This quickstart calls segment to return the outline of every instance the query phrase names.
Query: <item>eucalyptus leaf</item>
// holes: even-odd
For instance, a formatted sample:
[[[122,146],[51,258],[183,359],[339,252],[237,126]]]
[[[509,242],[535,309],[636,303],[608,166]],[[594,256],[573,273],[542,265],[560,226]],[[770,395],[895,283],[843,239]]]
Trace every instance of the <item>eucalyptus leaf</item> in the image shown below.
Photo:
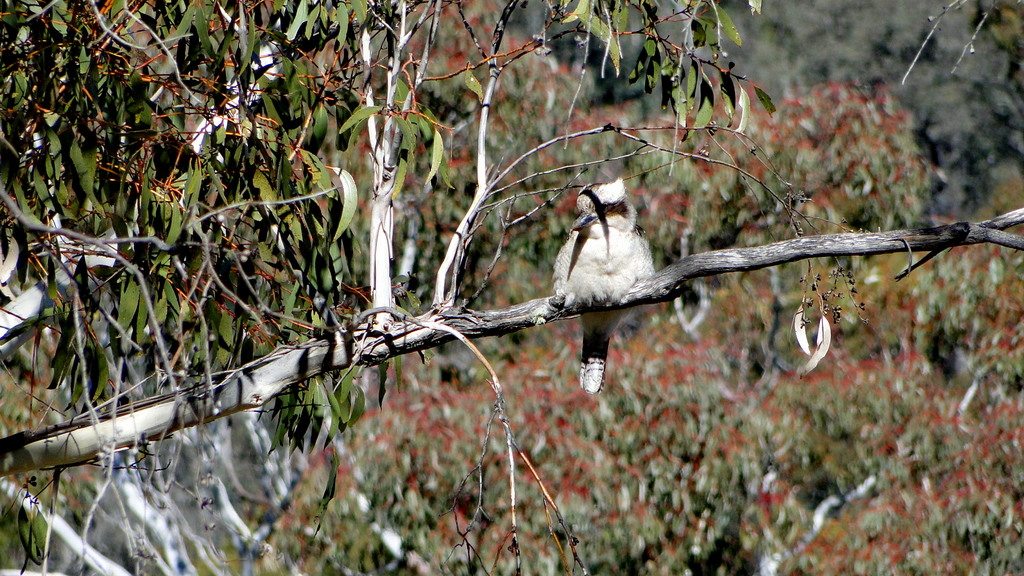
[[[387,388],[387,383],[388,367],[393,361],[389,359],[389,360],[378,365],[378,380],[377,384],[378,390],[378,405],[382,407]]]
[[[91,199],[97,203],[97,199],[93,196],[95,187],[95,178],[97,167],[98,151],[94,146],[90,146],[83,149],[81,145],[77,140],[73,140],[69,149],[69,155],[75,169],[78,179],[78,184],[81,190]]]
[[[368,0],[351,0],[351,6],[355,14],[357,24],[360,24],[366,21],[368,9]]]
[[[726,112],[731,122],[737,106],[737,99],[735,82],[731,74],[727,71],[722,70],[720,77],[720,87],[722,94]]]
[[[716,4],[715,9],[720,27],[728,38],[738,46],[742,46],[742,39],[738,30],[732,20],[721,4]]]
[[[329,473],[325,485],[324,491],[319,501],[316,512],[317,527],[314,531],[313,537],[315,538],[320,528],[322,519],[327,510],[330,503],[335,497],[337,486],[337,478],[338,470],[341,465],[337,452],[331,452],[331,457],[329,465]]]
[[[134,281],[129,279],[125,281],[122,287],[117,312],[118,323],[123,327],[127,327],[135,317],[139,307],[140,299],[140,290],[138,284]]]
[[[308,5],[308,0],[299,0],[296,11],[292,16],[292,21],[285,34],[286,38],[290,41],[294,41],[303,25],[307,23],[309,6]]]
[[[480,83],[470,70],[467,70],[464,74],[464,80],[466,87],[470,89],[477,97],[479,101],[483,102],[483,90]]]
[[[313,115],[313,119],[309,138],[307,148],[314,152],[318,151],[325,139],[329,123],[329,114],[326,104],[321,103],[314,108]]]
[[[770,96],[765,91],[758,87],[755,87],[755,93],[762,106],[768,113],[770,115],[774,114],[776,108]]]
[[[749,109],[750,105],[749,96],[745,88],[744,89],[741,84],[738,96],[739,98],[738,109],[740,116],[739,121],[736,128],[738,132],[743,133],[746,131],[749,118]]]
[[[347,230],[355,215],[358,201],[358,192],[356,184],[351,174],[347,170],[342,170],[339,175],[341,183],[340,189],[342,196],[343,207],[341,215],[338,221],[332,241],[337,241],[343,232]]]
[[[339,129],[339,134],[343,134],[351,130],[381,110],[380,106],[365,106],[357,109],[342,125]]]
[[[266,176],[261,170],[257,169],[253,174],[252,179],[253,186],[257,189],[259,199],[264,202],[273,201],[277,201],[279,198]]]
[[[37,565],[41,565],[45,555],[45,547],[47,524],[45,517],[40,513],[28,513],[24,507],[19,507],[18,518],[18,530],[21,543],[28,559]]]
[[[706,127],[710,122],[712,118],[714,105],[711,99],[702,97],[700,107],[694,118],[694,127],[699,128]]]
[[[430,181],[436,176],[444,158],[444,142],[440,132],[436,128],[433,131],[433,138],[431,144],[431,161],[430,168],[426,177],[426,181]]]

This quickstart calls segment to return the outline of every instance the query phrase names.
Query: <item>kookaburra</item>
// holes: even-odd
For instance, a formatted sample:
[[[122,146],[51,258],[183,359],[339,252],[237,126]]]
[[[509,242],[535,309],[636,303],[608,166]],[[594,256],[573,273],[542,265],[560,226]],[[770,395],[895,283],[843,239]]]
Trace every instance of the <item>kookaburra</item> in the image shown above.
[[[567,241],[557,256],[554,274],[554,291],[557,299],[564,299],[565,305],[611,304],[621,301],[637,281],[651,276],[654,272],[650,248],[642,230],[636,225],[636,211],[630,202],[623,181],[619,179],[612,183],[587,186],[578,194],[577,202],[578,218],[573,225]],[[595,394],[602,389],[609,342],[615,327],[624,314],[624,309],[582,314],[583,339],[579,385],[588,393]]]

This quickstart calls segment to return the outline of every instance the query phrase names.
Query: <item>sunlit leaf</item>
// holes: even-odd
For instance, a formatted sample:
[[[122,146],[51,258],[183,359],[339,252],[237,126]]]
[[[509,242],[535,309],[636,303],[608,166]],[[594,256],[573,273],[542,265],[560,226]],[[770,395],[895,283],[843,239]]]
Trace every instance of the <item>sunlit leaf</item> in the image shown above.
[[[118,323],[122,326],[127,326],[134,318],[139,307],[140,299],[140,290],[137,283],[127,279],[122,286],[118,308]]]
[[[689,71],[686,78],[687,82],[687,86],[685,96],[687,103],[686,109],[691,110],[697,106],[697,92],[701,75],[702,73],[696,60],[691,60]]]
[[[324,13],[323,6],[319,3],[315,3],[308,17],[306,18],[307,24],[305,28],[304,35],[307,40],[312,38],[316,28],[313,24],[322,20]]]
[[[628,82],[633,85],[638,79],[644,75],[647,69],[647,64],[650,58],[654,53],[656,49],[656,41],[652,38],[648,38],[641,49],[638,53],[636,63],[633,69],[628,76]]]
[[[387,383],[388,367],[392,362],[391,358],[389,360],[378,365],[378,405],[383,405],[383,403],[387,389]]]
[[[426,177],[426,181],[429,181],[436,176],[440,167],[441,163],[444,159],[444,142],[439,131],[434,128],[431,149],[431,161],[430,168]]]
[[[89,362],[87,368],[90,382],[92,386],[92,399],[93,403],[97,403],[101,402],[107,392],[110,380],[109,377],[109,364],[106,356],[102,350],[96,350],[91,347],[89,352],[96,351],[88,355]]]
[[[740,116],[737,126],[737,131],[742,133],[746,131],[749,118],[749,108],[750,104],[749,100],[749,96],[745,88],[740,84],[738,96],[739,100],[738,109]]]
[[[357,369],[351,369],[345,372],[340,382],[335,388],[334,393],[336,399],[340,405],[348,406],[351,391],[353,387],[353,383],[358,371]],[[350,408],[342,414],[342,422],[347,424],[350,414]]]
[[[209,26],[216,21],[205,9],[206,5],[202,3],[198,2],[193,4],[196,8],[196,12],[191,20],[191,23],[199,39],[200,46],[203,52],[208,54],[214,52],[210,39]]]
[[[196,203],[203,181],[203,172],[200,166],[193,164],[189,170],[183,193],[184,208],[188,208]]]
[[[348,227],[355,215],[358,201],[357,186],[351,174],[347,170],[342,170],[339,175],[341,183],[340,187],[343,204],[342,212],[338,222],[333,240],[336,241],[340,236]]]
[[[707,30],[704,22],[699,19],[695,18],[691,20],[691,31],[693,38],[693,43],[695,48],[703,47],[707,42]]]
[[[368,4],[367,0],[352,0],[351,5],[354,12],[357,24],[360,24],[366,21],[366,19],[368,8]]]
[[[419,140],[419,136],[420,132],[416,128],[413,123],[406,119],[401,117],[394,117],[393,120],[398,127],[402,135],[400,147],[402,150],[411,151],[415,150]]]
[[[351,390],[352,402],[351,400],[352,408],[348,420],[345,422],[350,426],[356,423],[365,411],[365,397],[361,388],[357,386]]]
[[[299,0],[297,8],[290,25],[286,32],[286,36],[289,41],[294,41],[300,29],[308,20],[308,0]]]
[[[714,107],[714,91],[710,82],[706,75],[702,73],[701,77],[700,102],[700,106],[694,120],[694,127],[703,127],[708,125],[712,119]]]
[[[694,127],[700,128],[708,125],[712,119],[714,106],[712,100],[707,98],[702,98],[700,107],[694,118]]]
[[[339,45],[344,45],[348,42],[349,22],[350,12],[348,11],[348,7],[343,3],[338,5],[335,11],[334,16],[335,23],[338,25],[339,31],[337,41]]]
[[[154,296],[154,301],[153,318],[158,325],[163,325],[166,321],[168,312],[168,308],[170,303],[166,295],[166,291],[164,291],[160,294]]]
[[[324,396],[328,403],[330,412],[330,425],[327,432],[328,438],[333,438],[339,431],[343,431],[346,426],[342,419],[342,408],[336,395],[332,391],[327,389],[328,385],[334,381],[331,377],[326,377],[320,385],[325,388],[324,392]],[[346,411],[345,416],[348,416]]]
[[[365,106],[357,109],[342,125],[339,129],[339,134],[344,134],[380,111],[380,106]]]
[[[402,150],[399,155],[398,161],[393,180],[394,181],[392,195],[396,196],[400,195],[404,186],[410,165],[414,164],[415,160],[415,155],[409,150]]]
[[[393,365],[395,369],[395,387],[397,391],[401,390],[403,386],[403,360],[400,356],[394,359]],[[415,308],[419,310],[419,304],[418,301]]]
[[[313,115],[312,124],[310,132],[310,136],[307,144],[307,148],[314,152],[318,151],[324,141],[329,124],[329,115],[326,104],[321,103],[314,108]]]
[[[327,169],[317,155],[304,149],[300,151],[300,155],[303,161],[310,173],[312,181],[317,185],[318,191],[326,191],[331,189],[332,185],[330,175]]]
[[[763,108],[771,115],[777,110],[769,95],[765,91],[760,88],[755,86],[755,93],[759,100]]]
[[[738,30],[730,17],[721,4],[716,4],[715,9],[721,29],[723,30],[728,38],[738,46],[742,46],[742,40]]]
[[[135,318],[135,326],[136,334],[140,335],[145,334],[149,318],[149,307],[143,303],[139,301]],[[141,301],[141,293],[139,293],[140,299]]]
[[[252,181],[253,186],[257,189],[259,198],[262,201],[266,202],[271,201],[275,201],[279,199],[275,191],[266,176],[262,171],[257,169],[253,174]]]
[[[482,102],[483,98],[483,90],[480,83],[469,69],[464,74],[464,80],[466,87],[472,91],[477,96],[478,100]]]
[[[78,179],[78,184],[81,190],[92,199],[96,201],[93,196],[95,184],[95,178],[97,166],[97,158],[98,152],[95,146],[90,146],[83,149],[78,140],[73,140],[70,147],[69,154],[75,169]]]
[[[615,70],[615,74],[618,75],[620,71],[621,61],[621,45],[614,30],[609,29],[608,37],[606,41],[608,45],[608,55],[612,63]]]
[[[28,80],[25,74],[21,71],[17,71],[11,76],[12,92],[12,97],[10,101],[10,105],[12,109],[16,109],[20,107],[29,92]]]
[[[73,352],[71,347],[74,336],[74,331],[72,326],[62,326],[60,333],[60,337],[52,355],[51,364],[52,376],[51,381],[48,386],[49,389],[55,389],[64,379],[71,364],[73,356]],[[81,390],[79,386],[73,386],[73,391],[72,404],[78,399],[74,396],[75,392],[80,394]],[[66,324],[66,318],[60,318],[64,321],[60,324]],[[66,316],[66,314],[61,313],[60,316]]]
[[[563,23],[570,23],[580,19],[587,20],[591,13],[591,9],[590,0],[579,0],[579,1],[575,9],[568,13],[566,17],[563,21]]]

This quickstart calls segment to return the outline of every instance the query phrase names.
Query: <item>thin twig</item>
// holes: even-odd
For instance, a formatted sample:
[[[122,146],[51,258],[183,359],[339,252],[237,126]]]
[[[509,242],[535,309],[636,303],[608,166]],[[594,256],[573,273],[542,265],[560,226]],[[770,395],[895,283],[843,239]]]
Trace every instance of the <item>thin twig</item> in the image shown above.
[[[576,547],[578,540],[562,515],[560,510],[528,456],[524,451],[519,450],[519,454],[525,463],[540,488],[545,500],[545,512],[547,512],[548,506],[554,511],[559,524],[565,533],[569,545],[572,552],[575,564],[579,565],[585,575],[589,574],[588,568],[584,565]],[[552,530],[552,534],[561,553],[562,548],[560,543]],[[549,518],[549,529],[551,527]],[[570,569],[566,566],[567,571]]]
[[[974,43],[984,24],[987,20],[989,15],[988,12],[982,12],[981,17],[978,22],[971,37],[970,41],[965,44],[958,59],[949,74],[955,74],[960,64],[968,52],[969,50],[972,55],[974,52]]]
[[[922,42],[912,61],[901,80],[901,85],[905,85],[907,79],[919,60],[924,50],[937,30],[943,17],[952,9],[959,9],[967,0],[957,0],[943,7],[938,17],[930,17],[929,19],[933,24],[925,38]]]

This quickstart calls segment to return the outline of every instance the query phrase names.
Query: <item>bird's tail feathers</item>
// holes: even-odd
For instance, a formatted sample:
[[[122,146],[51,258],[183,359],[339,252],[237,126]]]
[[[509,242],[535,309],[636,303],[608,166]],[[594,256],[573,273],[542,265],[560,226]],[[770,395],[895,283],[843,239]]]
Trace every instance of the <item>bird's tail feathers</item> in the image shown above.
[[[609,337],[584,338],[580,374],[580,384],[584,391],[590,394],[596,394],[601,391],[603,385],[607,354],[609,346]]]

